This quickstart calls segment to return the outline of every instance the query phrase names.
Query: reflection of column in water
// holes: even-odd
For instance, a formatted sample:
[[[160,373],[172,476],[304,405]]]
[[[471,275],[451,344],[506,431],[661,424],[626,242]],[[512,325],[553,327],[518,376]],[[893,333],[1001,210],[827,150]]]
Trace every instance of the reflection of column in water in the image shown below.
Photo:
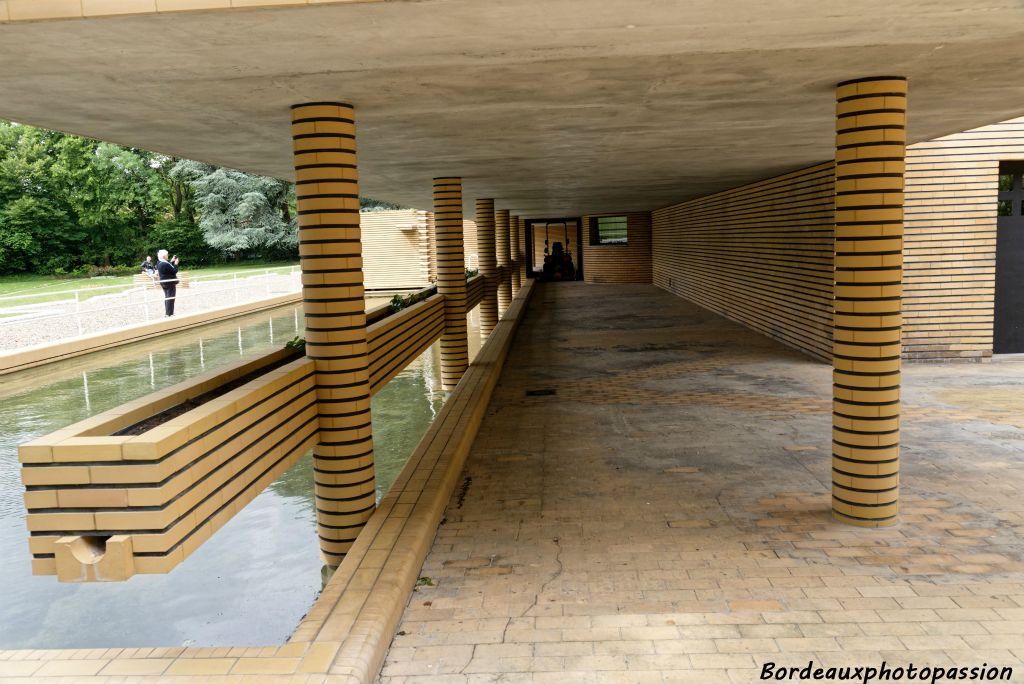
[[[273,319],[271,316],[268,320],[269,325],[269,329],[270,343],[274,345],[274,334]]]
[[[202,338],[200,336],[199,341],[199,349],[201,369],[205,369],[204,347]]]
[[[242,330],[240,326],[237,332],[238,350],[240,355],[244,354],[242,338]]]
[[[149,358],[150,380],[151,388],[155,390],[155,369],[153,355],[151,352],[148,356]]]
[[[294,317],[294,325],[295,335],[299,337],[299,330],[298,311],[297,307],[293,309]]]
[[[435,409],[434,400],[434,394],[436,390],[435,379],[435,370],[434,349],[437,345],[433,345],[429,351],[422,355],[421,373],[426,390],[426,398],[432,414],[432,419],[436,417],[437,413]]]
[[[88,382],[87,373],[83,371],[82,376],[83,382],[83,386],[86,410],[91,414],[91,406],[89,390]]]

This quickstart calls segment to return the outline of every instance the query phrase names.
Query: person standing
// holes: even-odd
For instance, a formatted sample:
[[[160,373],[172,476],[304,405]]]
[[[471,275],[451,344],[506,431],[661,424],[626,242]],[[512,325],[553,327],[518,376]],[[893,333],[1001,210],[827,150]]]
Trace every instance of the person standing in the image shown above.
[[[178,282],[177,276],[179,259],[176,255],[168,260],[168,251],[162,248],[158,253],[157,273],[159,277],[159,281],[164,293],[165,313],[165,317],[173,316],[176,296],[176,286]]]

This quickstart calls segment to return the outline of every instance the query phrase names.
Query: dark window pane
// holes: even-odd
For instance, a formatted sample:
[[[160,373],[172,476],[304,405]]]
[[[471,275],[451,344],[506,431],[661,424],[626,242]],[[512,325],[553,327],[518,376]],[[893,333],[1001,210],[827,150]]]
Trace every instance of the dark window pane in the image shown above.
[[[1012,207],[1012,200],[998,200],[998,209],[997,216],[1013,216]]]
[[[598,244],[623,244],[627,243],[627,218],[623,216],[618,217],[597,217],[597,240]]]
[[[1014,183],[1014,174],[999,174],[999,191],[1009,191],[1013,189]]]

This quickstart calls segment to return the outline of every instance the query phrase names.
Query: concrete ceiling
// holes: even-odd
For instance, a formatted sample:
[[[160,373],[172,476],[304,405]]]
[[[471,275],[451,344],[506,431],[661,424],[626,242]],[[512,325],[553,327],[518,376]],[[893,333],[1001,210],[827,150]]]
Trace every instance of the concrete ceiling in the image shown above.
[[[305,101],[344,100],[357,106],[362,195],[429,209],[432,176],[463,175],[468,214],[474,197],[495,197],[498,206],[532,217],[653,208],[832,158],[834,83],[849,78],[894,74],[910,78],[910,137],[916,142],[1024,114],[1024,7],[1020,1],[886,0],[436,0],[393,0],[374,3],[186,13],[0,25],[0,117],[288,179],[292,177],[288,106]]]

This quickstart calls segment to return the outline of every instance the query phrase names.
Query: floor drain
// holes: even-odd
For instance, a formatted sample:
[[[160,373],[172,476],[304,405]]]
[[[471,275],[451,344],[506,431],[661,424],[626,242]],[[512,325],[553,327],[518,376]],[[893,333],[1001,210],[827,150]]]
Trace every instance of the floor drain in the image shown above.
[[[556,395],[556,389],[544,388],[546,389],[542,389],[526,390],[526,396],[547,396]]]

